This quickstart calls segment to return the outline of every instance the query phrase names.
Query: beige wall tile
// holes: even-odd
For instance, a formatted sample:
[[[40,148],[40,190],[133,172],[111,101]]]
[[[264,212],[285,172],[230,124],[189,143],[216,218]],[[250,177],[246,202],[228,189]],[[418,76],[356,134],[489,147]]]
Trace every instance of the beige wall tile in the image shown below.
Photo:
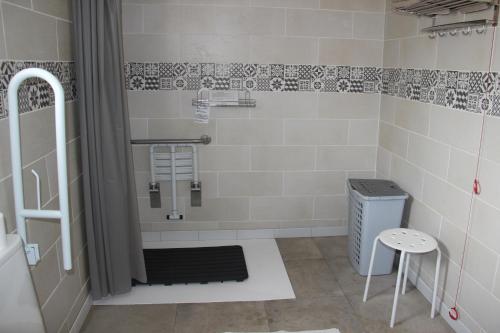
[[[203,200],[203,207],[191,207],[190,205],[186,205],[186,218],[192,221],[220,221],[229,220],[233,221],[240,220],[248,220],[249,216],[249,198],[207,198]]]
[[[141,139],[148,138],[148,119],[130,118],[131,138],[134,139]]]
[[[12,232],[15,228],[15,209],[13,195],[12,179],[13,178],[9,177],[0,182],[0,211],[5,215],[6,226],[7,232]]]
[[[220,195],[224,197],[231,196],[236,196],[281,195],[282,193],[282,179],[283,177],[281,172],[222,172],[219,177],[219,187]]]
[[[381,122],[380,124],[379,141],[380,145],[384,148],[390,151],[403,157],[407,156],[407,152],[409,136],[408,132],[394,126]]]
[[[352,37],[353,32],[352,27],[353,18],[351,13],[347,12],[340,12],[313,10],[291,9],[287,11],[287,25],[286,27],[287,35],[296,36],[334,37],[342,37],[347,38]]]
[[[379,113],[380,96],[376,94],[319,94],[319,118],[352,119],[378,119]]]
[[[441,249],[446,256],[456,263],[460,263],[461,255],[463,249],[463,245],[465,238],[465,232],[457,227],[452,223],[445,219],[442,223],[440,235],[440,243]]]
[[[350,0],[321,0],[320,5],[322,9],[348,10],[361,11],[367,11],[384,12],[385,6],[385,0],[358,0],[354,1]]]
[[[417,200],[411,200],[411,210],[409,216],[409,227],[425,232],[437,238],[439,234],[442,218],[437,212],[433,210],[425,204]]]
[[[32,2],[33,8],[37,11],[68,20],[72,20],[71,10],[72,10],[72,0],[38,0]]]
[[[251,200],[251,217],[255,220],[291,220],[310,219],[312,218],[313,202],[313,197],[253,197]]]
[[[56,287],[60,280],[60,276],[58,259],[57,255],[56,246],[53,246],[42,258],[40,262],[35,266],[31,267],[31,274],[37,295],[39,303],[44,304],[47,299]]]
[[[353,30],[353,34],[354,38],[363,39],[371,39],[384,40],[385,13],[374,13],[358,12],[353,14],[354,26]]]
[[[285,144],[292,145],[345,145],[347,142],[348,121],[344,120],[284,120],[284,128]]]
[[[497,271],[493,293],[497,298],[500,298],[500,275]]]
[[[418,18],[415,16],[402,15],[388,11],[385,18],[385,39],[392,39],[404,37],[412,37],[418,35]]]
[[[479,179],[481,183],[481,199],[495,206],[496,207],[500,207],[500,183],[499,164],[485,159],[481,159],[479,166]]]
[[[149,118],[148,124],[149,138],[156,139],[172,138],[198,138],[205,134],[211,136],[215,141],[215,124],[213,121],[206,124],[195,123],[192,119],[155,119]]]
[[[445,217],[452,223],[463,230],[465,230],[467,222],[470,202],[470,194],[463,191],[452,186],[446,182],[433,176],[426,174],[424,182],[423,197],[423,202],[430,206]]]
[[[284,94],[278,94],[271,92],[254,92],[253,97],[257,100],[257,104],[255,108],[250,109],[250,118],[309,118],[307,119],[317,118],[318,113],[317,106],[318,94],[314,92],[291,92]]]
[[[380,120],[390,124],[394,124],[395,122],[396,112],[398,104],[399,103],[398,98],[391,96],[386,95],[382,95],[381,97],[380,108]]]
[[[314,147],[288,146],[284,147],[268,146],[258,146],[251,149],[252,161],[251,159],[252,170],[272,170],[276,171],[283,170],[312,170],[314,166]]]
[[[130,4],[124,3],[122,6],[122,24],[124,33],[140,33],[144,32],[143,6],[134,4]]]
[[[195,34],[200,33],[213,33],[216,31],[216,27],[215,16],[216,8],[212,6],[183,6],[179,8],[181,12],[181,17],[180,28],[182,32],[187,33],[191,33]]]
[[[138,35],[134,34],[126,34],[123,36],[124,52],[124,60],[130,62],[166,61],[175,62],[180,60],[180,50],[181,46],[180,37],[177,35],[165,35],[153,34],[149,35],[145,34]]]
[[[214,146],[211,145],[207,146],[199,147],[199,168],[203,171],[226,171],[249,170],[250,164],[250,151],[249,147],[239,146]]]
[[[222,145],[226,144],[233,145],[278,145],[282,143],[283,139],[283,125],[281,120],[244,119],[217,119],[217,143]]]
[[[267,8],[229,7],[217,7],[215,13],[215,27],[216,33],[223,34],[243,34],[266,35],[283,35],[285,32],[285,9],[271,8]]]
[[[28,164],[47,154],[54,149],[55,135],[55,124],[53,108],[47,108],[45,109],[34,112],[25,113],[20,116],[20,132],[23,139],[23,145],[21,146],[22,156],[22,160],[24,164]]]
[[[360,66],[381,66],[383,57],[383,47],[384,43],[382,41],[372,40],[339,39],[338,39],[323,38],[319,40],[319,63],[322,64],[343,65]]]
[[[350,145],[377,145],[378,141],[378,130],[379,124],[378,120],[373,120],[371,119],[367,120],[358,120],[349,120],[348,143]]]
[[[150,4],[152,5],[140,6],[134,6],[131,8],[135,8],[134,13],[126,17],[129,20],[135,20],[131,22],[124,21],[124,30],[127,31],[126,29],[133,24],[134,31],[129,31],[134,33],[144,31],[144,33],[160,33],[173,34],[183,32],[181,24],[182,20],[182,7],[178,6],[163,4]],[[210,13],[213,21],[214,10],[212,9]],[[127,8],[124,12],[124,15],[131,10]],[[143,14],[143,19],[140,18],[139,14]]]
[[[320,197],[316,197],[314,203],[314,212],[313,219],[347,219],[347,198],[344,196],[322,196]]]
[[[405,39],[400,39],[400,51],[399,64],[404,68],[419,68],[432,69],[436,68],[436,59],[438,40],[430,38],[426,35],[418,37]]]
[[[375,168],[376,158],[376,147],[371,147],[355,146],[349,147],[318,147],[316,167],[319,170],[357,170],[355,171],[372,170]]]
[[[3,13],[7,52],[9,58],[23,60],[58,60],[57,52],[56,27],[56,20],[48,16],[36,13],[32,11],[4,3],[3,6]],[[30,21],[30,25],[25,23]]]
[[[128,99],[129,115],[134,118],[171,118],[180,116],[180,94],[176,91],[127,91]],[[194,95],[190,94],[192,99]]]
[[[497,260],[498,254],[487,248],[473,238],[468,241],[467,250],[465,261],[465,270],[487,290],[492,290],[496,271],[497,268],[495,264]]]
[[[346,176],[344,171],[339,171],[335,172],[288,172],[284,174],[284,195],[324,195],[345,194],[345,182]]]
[[[161,197],[161,208],[151,208],[150,203],[149,197],[138,197],[138,205],[140,220],[141,223],[166,223],[166,216],[171,213],[171,197]],[[177,204],[178,211],[185,214],[186,208],[185,201],[178,197]],[[205,198],[202,197],[203,203]],[[175,223],[174,221],[169,223]],[[186,219],[186,216],[183,217]]]
[[[429,121],[429,114],[431,105],[414,101],[399,99],[396,108],[395,120],[395,124],[412,131],[422,134],[426,135],[428,133]]]
[[[485,120],[485,126],[483,146],[484,147],[482,152],[486,158],[500,163],[500,151],[498,148],[500,144],[500,118],[496,117],[487,117]]]
[[[51,196],[49,189],[49,183],[46,163],[44,159],[40,159],[34,163],[27,166],[23,168],[22,179],[23,177],[24,204],[26,208],[37,209],[36,183],[35,178],[31,171],[33,170],[39,175],[40,179],[40,188],[41,206],[43,207],[49,200]]]
[[[69,61],[73,60],[73,37],[72,33],[73,25],[64,21],[58,20],[57,23],[57,40],[59,60],[62,61]]]
[[[377,178],[388,178],[390,177],[390,173],[392,154],[387,150],[379,146],[377,150],[377,159],[376,168]]]
[[[500,243],[497,236],[500,229],[500,214],[500,210],[486,203],[481,199],[476,198],[474,201],[471,229],[471,235],[498,254],[500,254]]]
[[[422,170],[412,165],[405,160],[400,158],[396,156],[393,156],[391,162],[391,177],[402,189],[406,191],[414,198],[418,200],[422,198],[422,190],[423,186],[424,174]]]
[[[466,191],[471,191],[473,182],[476,163],[476,159],[474,155],[468,153],[461,150],[455,149],[451,149],[450,162],[448,173],[448,181],[454,185],[457,186]]]
[[[481,124],[481,116],[473,113],[447,109],[446,108],[434,105],[431,110],[430,117],[430,136],[440,141],[465,150],[469,152],[477,152],[478,148],[480,128]]]
[[[181,60],[188,62],[248,62],[249,52],[249,37],[244,35],[233,36],[229,35],[218,35],[196,34],[187,34],[182,36],[181,41]]]
[[[6,47],[4,36],[4,30],[3,25],[4,27],[3,19],[2,10],[0,7],[0,59],[4,59],[7,58]]]
[[[252,6],[274,7],[295,8],[319,8],[319,0],[250,0]]]
[[[440,143],[423,136],[412,134],[410,133],[408,151],[408,160],[414,164],[421,167],[442,178],[446,178],[450,159],[450,150],[449,146]]]
[[[249,61],[259,63],[292,63],[303,64],[301,63],[313,64],[317,63],[318,55],[318,42],[315,38],[299,37],[271,36],[251,36],[249,42]]]
[[[60,224],[59,220],[49,219],[29,219],[27,222],[27,229],[30,241],[39,245],[40,256],[44,256],[45,254],[51,247],[60,236]],[[54,197],[43,209],[58,209],[58,197]]]
[[[400,64],[400,40],[394,39],[396,40],[389,40],[384,42],[383,53],[383,66],[387,68],[391,68],[398,67]]]

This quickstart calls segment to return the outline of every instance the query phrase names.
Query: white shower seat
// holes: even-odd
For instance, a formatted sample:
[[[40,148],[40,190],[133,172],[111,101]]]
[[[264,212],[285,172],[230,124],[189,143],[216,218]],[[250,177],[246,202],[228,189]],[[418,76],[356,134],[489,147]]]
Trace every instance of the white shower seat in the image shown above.
[[[435,317],[435,307],[441,257],[441,252],[436,240],[431,236],[418,230],[400,228],[386,230],[380,233],[374,240],[369,269],[364,293],[363,302],[366,302],[370,283],[374,259],[377,245],[379,241],[391,248],[401,251],[396,286],[390,324],[390,328],[394,327],[395,318],[401,279],[404,264],[406,260],[404,277],[402,291],[403,296],[406,291],[406,286],[408,275],[408,269],[411,254],[425,254],[433,251],[437,251],[436,267],[431,312],[431,318]]]

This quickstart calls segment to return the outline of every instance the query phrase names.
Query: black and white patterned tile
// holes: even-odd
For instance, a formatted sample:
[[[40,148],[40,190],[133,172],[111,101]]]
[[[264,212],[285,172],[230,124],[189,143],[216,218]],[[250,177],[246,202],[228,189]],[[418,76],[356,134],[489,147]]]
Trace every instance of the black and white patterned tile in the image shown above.
[[[29,61],[14,61],[8,60],[0,62],[0,119],[8,117],[8,108],[7,93],[8,85],[13,76],[20,71],[26,68],[33,68],[33,67],[45,69],[53,74],[60,80],[63,87],[66,101],[70,101],[77,98],[76,87],[76,74],[73,62],[45,61],[41,62]],[[54,105],[54,94],[49,84],[43,80],[37,79],[27,79],[21,86],[18,93],[19,107],[20,113],[33,111]],[[131,70],[130,63],[126,67],[126,72],[130,74]],[[144,64],[142,64],[142,72],[144,75]],[[155,66],[149,66],[150,70]]]

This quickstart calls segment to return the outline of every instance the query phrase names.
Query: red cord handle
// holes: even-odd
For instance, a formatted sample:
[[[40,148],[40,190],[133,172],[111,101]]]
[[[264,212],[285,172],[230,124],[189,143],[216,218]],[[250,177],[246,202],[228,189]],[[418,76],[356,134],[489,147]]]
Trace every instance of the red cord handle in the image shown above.
[[[449,315],[451,319],[455,321],[458,320],[459,316],[459,313],[456,307],[452,307],[449,312]]]
[[[478,179],[476,179],[478,178],[474,179],[473,186],[473,190],[474,194],[479,195],[481,192],[481,186]]]

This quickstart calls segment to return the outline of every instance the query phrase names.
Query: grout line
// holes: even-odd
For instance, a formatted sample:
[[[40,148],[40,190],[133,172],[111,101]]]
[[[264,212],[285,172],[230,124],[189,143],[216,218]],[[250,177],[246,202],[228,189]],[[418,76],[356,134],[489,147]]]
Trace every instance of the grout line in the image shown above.
[[[28,8],[17,4],[12,2],[6,1],[5,0],[2,2],[11,6],[19,8],[25,10],[41,15],[54,19],[64,21],[67,23],[72,23],[72,21],[71,20],[56,16],[43,12],[36,10],[33,8]]]

